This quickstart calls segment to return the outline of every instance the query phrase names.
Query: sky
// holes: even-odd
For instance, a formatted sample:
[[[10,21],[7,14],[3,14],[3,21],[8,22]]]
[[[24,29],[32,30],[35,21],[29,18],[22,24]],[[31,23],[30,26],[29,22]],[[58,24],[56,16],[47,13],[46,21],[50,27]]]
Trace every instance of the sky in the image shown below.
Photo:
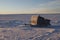
[[[41,13],[45,14],[48,13],[49,14],[56,13],[60,13],[60,0],[0,0],[0,14],[37,14],[35,13],[43,14]]]

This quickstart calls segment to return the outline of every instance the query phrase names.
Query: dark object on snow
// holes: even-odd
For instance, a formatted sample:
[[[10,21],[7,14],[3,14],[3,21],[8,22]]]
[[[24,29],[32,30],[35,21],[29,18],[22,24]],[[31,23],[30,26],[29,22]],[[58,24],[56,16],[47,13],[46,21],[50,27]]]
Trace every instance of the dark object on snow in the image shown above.
[[[38,26],[47,26],[51,25],[50,22],[50,20],[48,19],[43,18],[45,17],[37,16],[32,16],[31,19],[31,26],[35,26],[33,27]]]

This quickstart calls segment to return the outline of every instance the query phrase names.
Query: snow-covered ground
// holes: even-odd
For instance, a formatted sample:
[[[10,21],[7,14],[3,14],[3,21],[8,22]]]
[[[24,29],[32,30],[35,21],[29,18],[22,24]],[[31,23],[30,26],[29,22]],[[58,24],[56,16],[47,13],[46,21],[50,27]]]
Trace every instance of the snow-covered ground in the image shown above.
[[[24,27],[18,26],[20,27],[8,28],[0,28],[0,40],[60,40],[60,29],[59,28],[55,29],[55,27],[51,28],[40,28],[36,27],[38,28],[32,27]]]
[[[32,14],[30,15],[29,13],[28,15],[24,15],[22,14],[22,15],[19,15],[19,14],[18,15],[0,15],[0,40],[60,40],[60,14],[49,14],[49,15],[47,14],[46,15],[43,15],[43,14],[41,16],[49,19],[51,19],[51,24],[52,26],[49,27],[43,27],[42,29],[41,27],[31,27],[29,25],[26,25],[26,26],[24,24],[26,23],[26,24],[29,24],[31,19],[31,16],[34,15]],[[54,26],[53,26],[54,25]]]

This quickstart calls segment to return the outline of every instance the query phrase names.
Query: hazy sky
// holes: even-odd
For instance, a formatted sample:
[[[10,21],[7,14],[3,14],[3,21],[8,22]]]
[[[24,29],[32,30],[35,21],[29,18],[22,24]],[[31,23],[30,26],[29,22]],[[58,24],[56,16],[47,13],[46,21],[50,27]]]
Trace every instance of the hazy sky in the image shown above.
[[[20,13],[18,14],[25,13],[60,13],[60,0],[0,0],[0,14],[17,14]]]

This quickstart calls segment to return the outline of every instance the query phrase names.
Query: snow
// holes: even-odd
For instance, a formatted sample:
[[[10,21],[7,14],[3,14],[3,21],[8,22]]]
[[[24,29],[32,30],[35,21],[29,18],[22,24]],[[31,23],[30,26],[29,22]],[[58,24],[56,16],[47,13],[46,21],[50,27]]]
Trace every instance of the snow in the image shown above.
[[[40,27],[31,27],[27,25],[28,26],[24,25],[25,23],[28,24],[30,23],[30,17],[33,15],[28,14],[30,15],[0,15],[0,40],[60,40],[60,15],[58,14],[53,15],[55,14],[53,14],[49,15],[51,14],[47,15],[40,15],[44,17],[52,20],[51,22],[52,26],[48,27],[42,27],[44,28]],[[54,18],[56,15],[56,20],[54,22]],[[57,19],[57,23],[56,21]],[[28,23],[28,21],[29,21],[29,22]],[[12,24],[13,24],[13,25],[12,26]]]
[[[40,28],[28,27],[20,27],[22,26],[18,27],[8,28],[0,28],[0,40],[60,40],[60,29],[50,28]]]

